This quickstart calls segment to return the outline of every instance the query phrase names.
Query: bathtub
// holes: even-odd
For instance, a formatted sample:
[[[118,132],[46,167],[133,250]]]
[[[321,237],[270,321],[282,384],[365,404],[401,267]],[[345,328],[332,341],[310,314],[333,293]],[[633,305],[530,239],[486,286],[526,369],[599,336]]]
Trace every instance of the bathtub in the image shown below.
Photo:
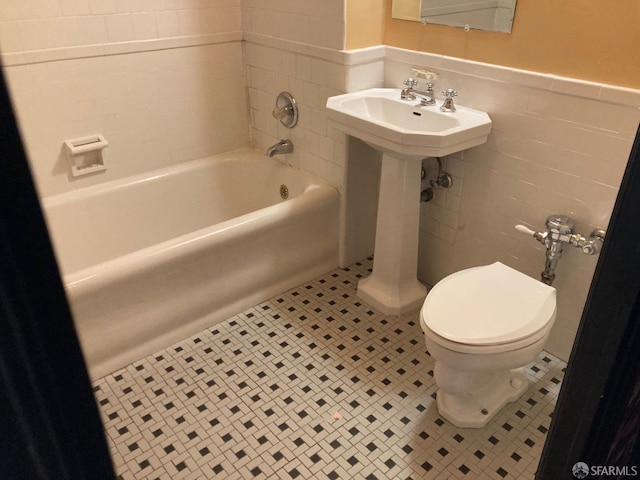
[[[244,149],[42,199],[43,207],[90,374],[95,379],[200,331],[274,295],[337,267],[339,199],[335,189],[309,176],[251,149]]]

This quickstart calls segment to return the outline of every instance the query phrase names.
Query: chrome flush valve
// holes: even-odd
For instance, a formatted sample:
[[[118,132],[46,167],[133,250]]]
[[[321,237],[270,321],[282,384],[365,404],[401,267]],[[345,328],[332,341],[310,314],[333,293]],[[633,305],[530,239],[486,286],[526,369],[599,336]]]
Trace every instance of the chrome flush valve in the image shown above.
[[[604,242],[606,233],[605,230],[599,229],[594,229],[591,233],[589,238],[586,238],[579,234],[574,234],[572,237],[572,245],[576,246],[581,248],[583,252],[588,255],[595,255],[600,253],[602,246]]]
[[[605,240],[606,232],[601,229],[592,230],[589,239],[580,234],[572,233],[576,223],[570,218],[562,215],[553,215],[548,217],[545,223],[547,231],[543,232],[536,232],[523,225],[516,225],[516,229],[522,233],[531,235],[537,240],[548,248],[553,242],[557,242],[578,247],[587,255],[595,255],[599,253]]]
[[[553,215],[548,217],[545,223],[546,231],[542,232],[536,232],[523,225],[516,225],[516,230],[532,236],[546,247],[546,253],[545,270],[541,273],[541,278],[543,282],[551,285],[555,277],[555,269],[563,251],[563,245],[569,245],[580,248],[582,252],[588,255],[595,255],[600,252],[605,239],[606,231],[599,229],[593,230],[589,238],[584,237],[583,235],[574,233],[575,222],[569,217],[562,215]]]

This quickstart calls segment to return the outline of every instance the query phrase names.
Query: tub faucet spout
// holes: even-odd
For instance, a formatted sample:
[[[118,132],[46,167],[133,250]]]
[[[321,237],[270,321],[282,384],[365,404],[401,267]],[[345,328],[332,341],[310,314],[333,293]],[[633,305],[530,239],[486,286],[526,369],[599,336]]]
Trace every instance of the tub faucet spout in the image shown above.
[[[276,155],[292,153],[293,151],[293,145],[290,139],[284,140],[284,139],[270,147],[266,150],[266,154],[268,157],[272,157]]]

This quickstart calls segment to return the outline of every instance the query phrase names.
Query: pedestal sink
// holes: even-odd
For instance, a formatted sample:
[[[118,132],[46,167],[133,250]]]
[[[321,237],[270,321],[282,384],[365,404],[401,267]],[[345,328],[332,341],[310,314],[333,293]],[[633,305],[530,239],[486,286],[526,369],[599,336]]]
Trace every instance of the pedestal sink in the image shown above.
[[[426,157],[440,157],[485,143],[491,128],[491,121],[486,113],[456,105],[456,112],[440,112],[441,101],[434,106],[421,106],[418,101],[401,101],[400,89],[376,88],[332,97],[327,100],[327,118],[340,130],[367,143],[383,153],[381,172],[373,272],[358,283],[358,295],[377,309],[388,314],[399,314],[419,308],[424,299],[427,290],[417,279],[417,259],[418,251],[421,160]]]

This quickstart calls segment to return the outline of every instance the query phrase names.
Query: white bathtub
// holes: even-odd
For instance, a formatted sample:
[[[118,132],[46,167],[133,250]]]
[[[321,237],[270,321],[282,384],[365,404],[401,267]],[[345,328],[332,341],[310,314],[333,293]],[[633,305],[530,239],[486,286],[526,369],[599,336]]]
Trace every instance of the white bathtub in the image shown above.
[[[250,149],[238,151],[190,162],[144,174],[46,198],[43,205],[91,377],[97,378],[212,325],[280,292],[313,278],[338,266],[338,194],[332,187]],[[287,185],[290,198],[282,200],[280,185]]]

